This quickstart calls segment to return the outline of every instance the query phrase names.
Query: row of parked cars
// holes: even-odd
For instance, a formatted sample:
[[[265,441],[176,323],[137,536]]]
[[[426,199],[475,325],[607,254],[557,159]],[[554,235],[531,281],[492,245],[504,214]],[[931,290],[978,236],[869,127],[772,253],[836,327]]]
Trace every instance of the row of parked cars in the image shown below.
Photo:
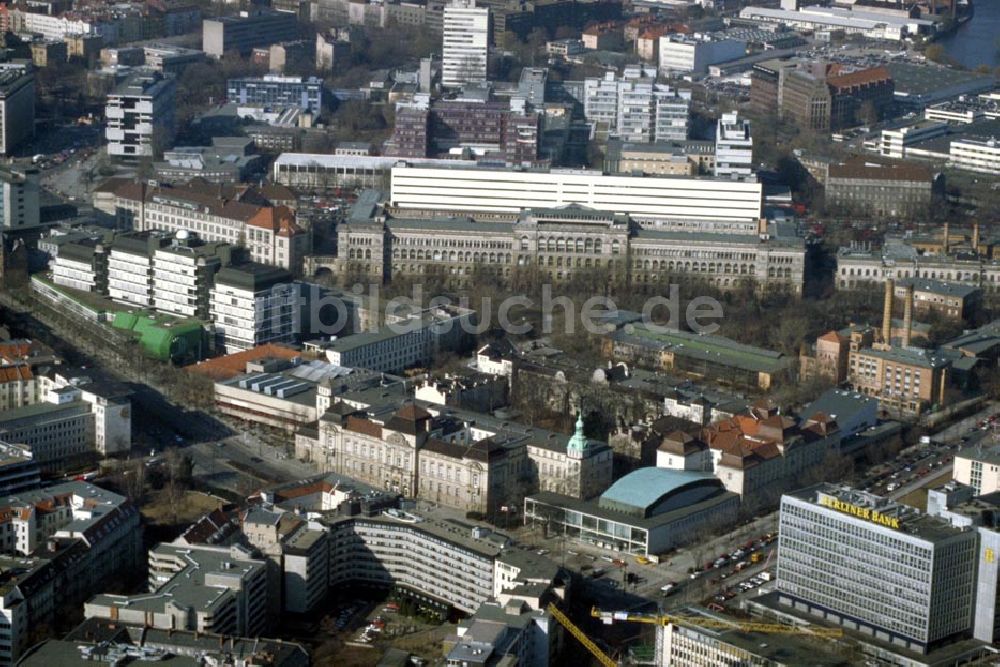
[[[697,578],[703,572],[707,572],[711,570],[724,568],[728,565],[734,565],[738,571],[753,563],[759,562],[762,556],[762,551],[777,538],[777,532],[771,532],[758,538],[749,540],[741,547],[730,553],[720,554],[715,560],[705,563],[701,569],[691,572],[691,579]]]

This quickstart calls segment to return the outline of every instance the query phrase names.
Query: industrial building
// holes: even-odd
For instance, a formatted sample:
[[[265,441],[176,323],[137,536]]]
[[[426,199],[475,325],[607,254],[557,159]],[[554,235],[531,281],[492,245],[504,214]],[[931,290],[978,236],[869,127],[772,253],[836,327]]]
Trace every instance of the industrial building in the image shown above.
[[[203,51],[210,56],[220,59],[225,52],[236,51],[242,56],[248,56],[254,47],[265,46],[284,41],[295,40],[298,36],[298,27],[296,14],[292,12],[278,11],[267,9],[255,9],[248,11],[242,11],[237,15],[203,20]]]

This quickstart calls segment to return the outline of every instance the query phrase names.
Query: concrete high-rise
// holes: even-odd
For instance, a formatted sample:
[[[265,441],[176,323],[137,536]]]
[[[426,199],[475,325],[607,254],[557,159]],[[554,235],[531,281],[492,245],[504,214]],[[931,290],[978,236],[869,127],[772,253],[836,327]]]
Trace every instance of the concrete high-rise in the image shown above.
[[[777,574],[778,600],[783,605],[905,649],[925,654],[950,637],[972,632],[978,542],[976,532],[954,527],[944,520],[869,493],[825,484],[783,496],[781,501]]]
[[[475,0],[454,0],[452,4],[444,8],[443,48],[442,55],[442,85],[446,87],[458,87],[467,83],[485,82],[487,78],[487,71],[490,28],[490,16],[488,7],[477,7]]]
[[[717,177],[737,179],[748,178],[752,176],[752,150],[753,142],[750,130],[750,122],[745,119],[740,119],[736,112],[724,113],[717,123],[715,173]]]

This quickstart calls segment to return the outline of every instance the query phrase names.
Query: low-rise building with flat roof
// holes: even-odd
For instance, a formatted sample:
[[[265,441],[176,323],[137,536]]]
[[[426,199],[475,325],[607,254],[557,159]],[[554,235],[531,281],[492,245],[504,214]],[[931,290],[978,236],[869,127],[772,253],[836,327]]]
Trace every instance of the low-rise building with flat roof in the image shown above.
[[[643,468],[621,478],[595,501],[585,501],[550,492],[535,493],[526,497],[524,503],[524,519],[526,523],[543,523],[567,536],[604,549],[645,556],[664,552],[692,539],[703,531],[721,527],[734,520],[739,504],[739,495],[726,491],[721,481],[710,474],[651,467]]]
[[[739,386],[766,390],[777,384],[788,381],[794,376],[796,360],[781,353],[739,343],[720,336],[695,334],[678,330],[655,330],[642,324],[635,324],[628,330],[622,328],[606,336],[603,343],[604,356],[637,361],[663,370],[714,378]]]

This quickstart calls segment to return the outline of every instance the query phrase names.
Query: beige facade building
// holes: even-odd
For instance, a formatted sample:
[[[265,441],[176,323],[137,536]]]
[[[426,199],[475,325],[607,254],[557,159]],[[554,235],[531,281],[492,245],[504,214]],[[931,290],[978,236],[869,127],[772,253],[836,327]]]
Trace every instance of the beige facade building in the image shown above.
[[[175,187],[156,187],[138,183],[129,183],[115,190],[115,205],[119,227],[138,231],[161,230],[173,233],[184,230],[195,233],[208,243],[221,242],[247,247],[252,261],[295,271],[301,267],[304,256],[310,250],[310,235],[296,223],[294,212],[286,206],[269,206],[240,201],[238,192],[221,193],[193,186]]]
[[[320,464],[326,471],[338,473],[376,487],[467,511],[490,513],[520,502],[524,495],[538,490],[549,490],[578,498],[594,497],[611,484],[612,454],[609,445],[584,438],[580,421],[573,437],[441,406],[405,403],[383,418],[375,418],[342,403],[334,406],[319,422],[316,440],[297,437],[296,456]]]
[[[954,457],[953,479],[964,484],[971,486],[976,496],[988,494],[1000,491],[1000,446],[994,444],[988,447],[970,447],[962,450]]]
[[[485,272],[505,282],[522,272],[535,272],[552,282],[563,282],[587,270],[606,269],[614,280],[652,291],[674,279],[701,279],[721,289],[732,289],[750,281],[762,289],[775,288],[800,293],[804,279],[805,251],[802,239],[761,235],[759,223],[732,221],[690,223],[697,231],[677,221],[666,221],[663,227],[647,228],[628,216],[569,205],[563,208],[481,216],[483,220],[461,219],[432,219],[430,210],[422,212],[428,217],[393,218],[377,213],[367,220],[339,224],[337,264],[339,271],[352,276],[365,275],[388,282],[397,277],[420,278],[437,275],[456,287],[468,284]],[[719,226],[727,233],[712,233]],[[410,209],[405,214],[420,213]]]

